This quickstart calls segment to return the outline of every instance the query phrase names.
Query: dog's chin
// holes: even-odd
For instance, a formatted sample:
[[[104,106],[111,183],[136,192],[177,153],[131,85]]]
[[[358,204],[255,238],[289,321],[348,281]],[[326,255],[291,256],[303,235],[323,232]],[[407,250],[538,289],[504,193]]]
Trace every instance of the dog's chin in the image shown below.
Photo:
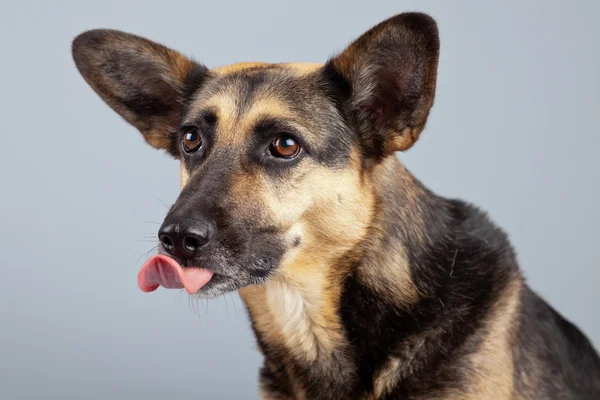
[[[224,276],[215,273],[209,282],[194,294],[193,296],[200,298],[214,298],[232,292],[236,291],[246,286],[264,283],[265,280],[261,279],[244,278]]]
[[[215,265],[205,261],[205,262],[197,264],[213,272],[212,278],[192,296],[200,298],[212,298],[236,291],[244,287],[252,285],[260,285],[265,283],[269,280],[276,268],[274,265],[269,268],[265,269],[263,264],[259,270],[253,268],[253,263],[247,266],[237,266],[233,267],[230,265],[224,267],[218,263]],[[194,264],[188,264],[183,268],[195,268]]]

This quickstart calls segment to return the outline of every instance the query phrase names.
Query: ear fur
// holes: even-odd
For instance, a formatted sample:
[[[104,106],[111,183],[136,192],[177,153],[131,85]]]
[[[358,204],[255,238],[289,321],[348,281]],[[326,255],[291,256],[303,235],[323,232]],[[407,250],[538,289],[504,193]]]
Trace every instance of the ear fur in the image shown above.
[[[439,52],[439,40],[437,26],[433,18],[421,13],[403,13],[382,22],[368,31],[351,44],[340,54],[329,61],[324,68],[326,79],[339,87],[345,85],[347,95],[342,102],[343,107],[357,127],[367,154],[376,157],[384,157],[396,151],[407,150],[415,143],[424,127],[431,107],[434,100]]]
[[[126,120],[137,128],[152,147],[164,149],[174,156],[179,156],[175,138],[185,100],[201,85],[207,74],[207,68],[164,46],[138,36],[115,30],[98,29],[85,32],[76,37],[72,45],[72,53],[76,66],[86,81],[107,104]]]

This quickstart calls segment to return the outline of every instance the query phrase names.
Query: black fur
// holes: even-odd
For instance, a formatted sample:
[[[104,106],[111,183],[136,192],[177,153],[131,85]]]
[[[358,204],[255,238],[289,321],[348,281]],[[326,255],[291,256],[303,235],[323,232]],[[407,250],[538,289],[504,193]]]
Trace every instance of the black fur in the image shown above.
[[[399,308],[386,299],[380,297],[353,276],[345,281],[341,312],[354,352],[355,362],[359,367],[360,384],[354,391],[367,393],[373,390],[372,376],[390,356],[396,354],[400,357],[413,345],[411,337],[417,336],[425,341],[421,350],[414,352],[410,367],[411,374],[402,378],[394,392],[405,397],[430,395],[441,389],[447,389],[447,384],[458,385],[469,379],[457,361],[466,354],[475,350],[479,343],[482,321],[517,269],[510,247],[503,232],[490,223],[481,212],[462,202],[433,198],[428,225],[431,240],[424,248],[414,244],[408,247],[412,277],[420,292],[429,294],[408,311]],[[394,246],[395,240],[411,241],[398,230],[402,225],[393,214],[382,217],[388,222],[385,229],[390,246]],[[381,204],[384,214],[391,207]],[[364,262],[368,263],[370,257],[375,255],[366,255]]]
[[[518,317],[518,346],[513,347],[513,354],[515,361],[515,378],[517,383],[516,392],[532,392],[530,388],[523,385],[524,377],[537,382],[538,388],[535,394],[536,398],[555,398],[591,400],[600,398],[600,358],[591,343],[579,329],[563,317],[535,293],[528,288],[522,294],[522,307]]]

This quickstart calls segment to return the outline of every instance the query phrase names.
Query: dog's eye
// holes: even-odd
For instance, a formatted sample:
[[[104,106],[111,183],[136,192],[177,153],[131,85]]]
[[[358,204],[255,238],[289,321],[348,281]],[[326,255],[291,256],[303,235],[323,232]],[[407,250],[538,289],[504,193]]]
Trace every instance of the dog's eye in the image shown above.
[[[271,154],[275,157],[282,158],[293,158],[297,156],[301,151],[301,147],[299,143],[291,137],[283,135],[276,138],[272,143],[270,149]]]
[[[200,134],[196,128],[187,128],[184,132],[182,141],[182,145],[185,151],[189,153],[196,152],[202,145],[202,140]]]

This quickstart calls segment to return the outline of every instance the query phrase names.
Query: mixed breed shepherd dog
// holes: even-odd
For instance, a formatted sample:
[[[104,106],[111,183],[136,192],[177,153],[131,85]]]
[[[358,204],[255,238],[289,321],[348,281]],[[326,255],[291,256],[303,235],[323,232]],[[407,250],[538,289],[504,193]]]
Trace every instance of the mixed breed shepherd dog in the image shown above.
[[[238,290],[246,305],[264,362],[259,379],[260,395],[266,399],[600,399],[600,359],[587,337],[527,287],[506,234],[479,209],[463,201],[444,198],[432,193],[403,167],[394,152],[408,150],[419,138],[434,100],[439,49],[438,29],[432,17],[419,13],[403,13],[381,22],[324,64],[282,63],[243,63],[210,69],[164,46],[138,36],[114,30],[90,30],[75,38],[72,48],[75,64],[87,82],[108,105],[138,129],[151,146],[164,150],[181,162],[181,192],[158,232],[159,253],[144,264],[137,277],[140,288],[148,293],[160,286],[185,289],[192,295],[207,298]]]

